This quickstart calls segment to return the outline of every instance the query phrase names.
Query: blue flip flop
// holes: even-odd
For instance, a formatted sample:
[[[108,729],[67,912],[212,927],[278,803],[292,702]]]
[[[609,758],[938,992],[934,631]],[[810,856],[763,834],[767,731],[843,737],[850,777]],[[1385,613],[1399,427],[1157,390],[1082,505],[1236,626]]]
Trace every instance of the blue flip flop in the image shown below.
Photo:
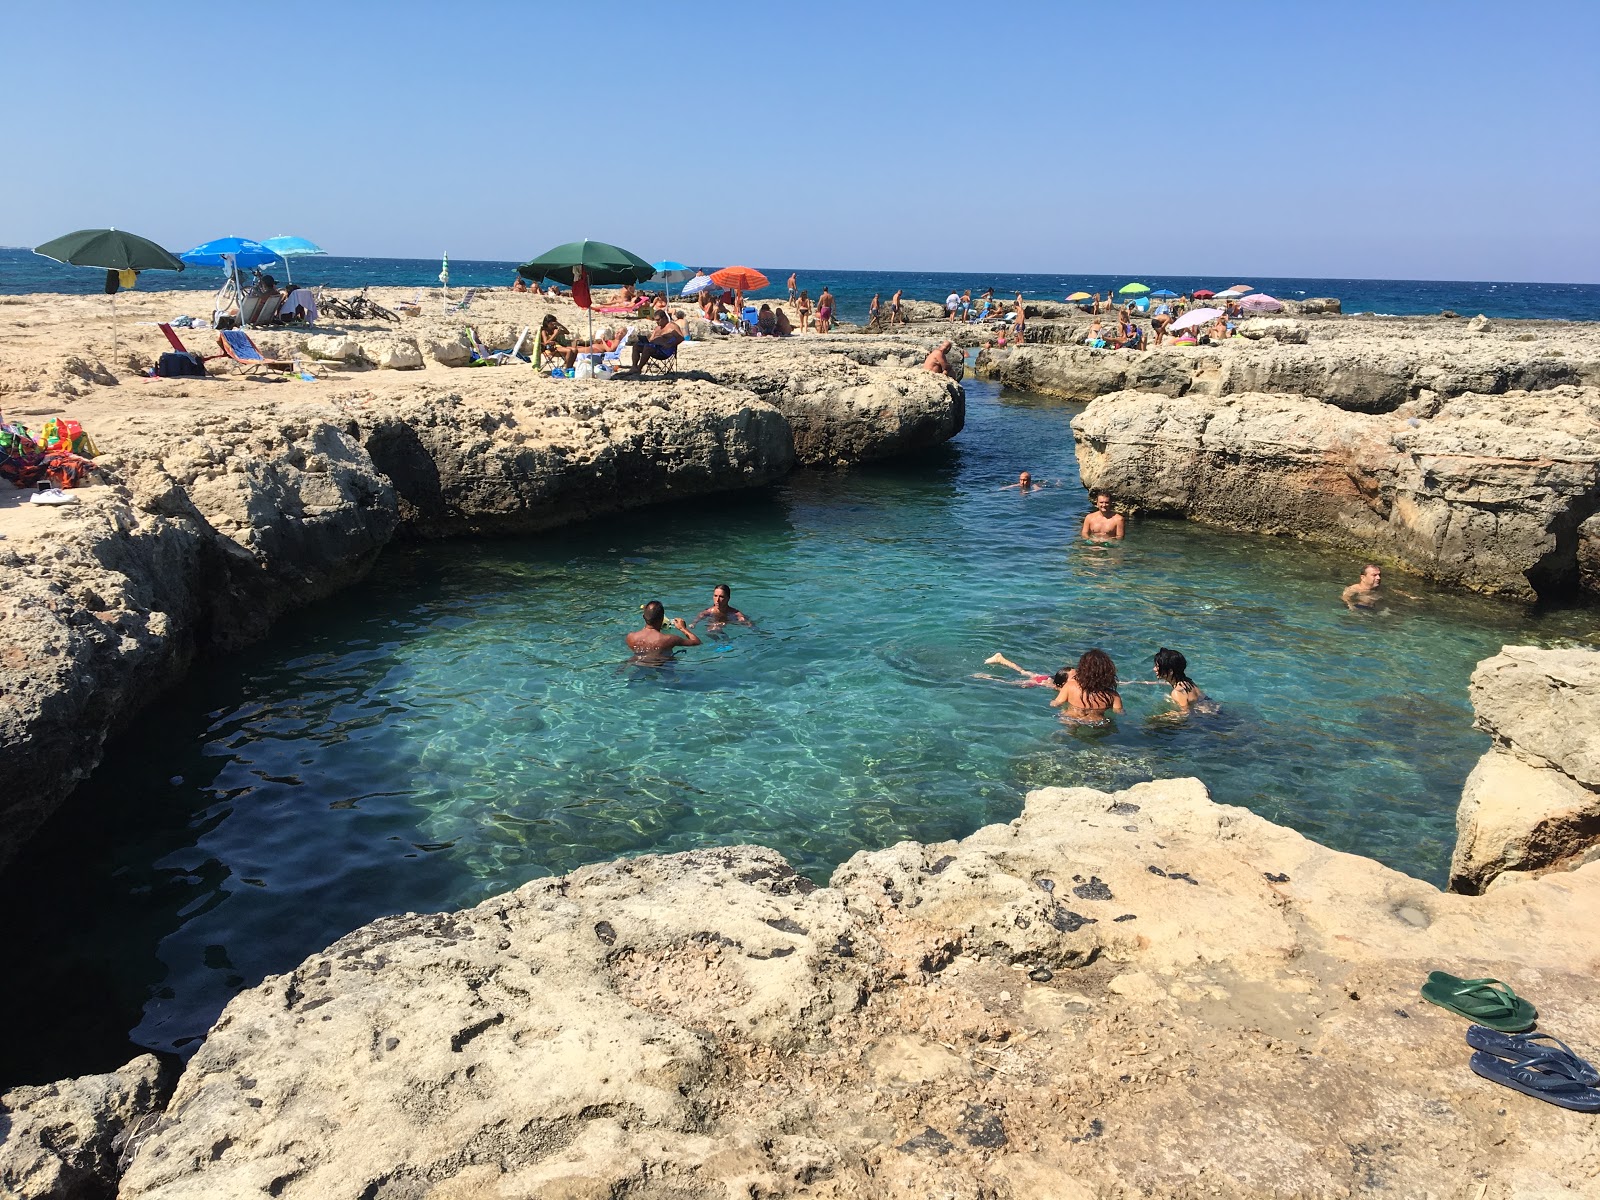
[[[1507,1061],[1485,1051],[1476,1051],[1469,1060],[1469,1066],[1475,1073],[1484,1078],[1569,1110],[1600,1114],[1600,1090],[1583,1084],[1569,1074],[1570,1060],[1566,1056],[1537,1054],[1515,1062]]]
[[[1537,1056],[1568,1059],[1566,1074],[1585,1086],[1594,1087],[1600,1084],[1600,1070],[1576,1054],[1567,1045],[1551,1035],[1542,1033],[1506,1034],[1481,1025],[1472,1025],[1466,1030],[1465,1040],[1472,1047],[1503,1059],[1521,1060]]]

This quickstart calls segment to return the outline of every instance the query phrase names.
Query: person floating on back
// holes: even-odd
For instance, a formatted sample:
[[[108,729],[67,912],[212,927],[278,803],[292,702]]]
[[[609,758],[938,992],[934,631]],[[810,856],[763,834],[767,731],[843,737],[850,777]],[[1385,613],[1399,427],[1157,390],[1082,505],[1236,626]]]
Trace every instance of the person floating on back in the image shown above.
[[[1113,501],[1111,493],[1107,489],[1097,488],[1091,491],[1090,496],[1096,508],[1085,516],[1081,531],[1081,538],[1099,541],[1124,539],[1126,528],[1125,516],[1113,512]]]
[[[660,601],[652,600],[642,606],[644,627],[626,635],[625,642],[639,663],[658,664],[670,661],[676,648],[701,645],[701,640],[680,617],[672,618],[673,633],[664,629],[664,607]]]

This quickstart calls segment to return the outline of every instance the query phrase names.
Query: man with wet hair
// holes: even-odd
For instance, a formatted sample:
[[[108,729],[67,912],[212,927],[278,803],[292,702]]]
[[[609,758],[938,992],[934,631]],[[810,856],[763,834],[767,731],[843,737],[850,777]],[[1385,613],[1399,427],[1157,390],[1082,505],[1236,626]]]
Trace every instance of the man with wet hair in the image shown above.
[[[1357,581],[1345,588],[1341,594],[1341,601],[1352,611],[1372,608],[1381,600],[1382,577],[1380,565],[1368,563],[1363,568]]]
[[[680,617],[674,617],[671,623],[675,632],[664,630],[664,607],[661,602],[653,600],[642,606],[644,627],[627,635],[625,640],[628,647],[640,660],[660,662],[669,660],[675,648],[701,645],[701,640]]]
[[[1081,536],[1086,539],[1102,541],[1123,539],[1125,535],[1126,523],[1123,514],[1113,512],[1113,502],[1111,493],[1102,487],[1091,490],[1090,497],[1095,506],[1095,510],[1087,514],[1082,525]]]

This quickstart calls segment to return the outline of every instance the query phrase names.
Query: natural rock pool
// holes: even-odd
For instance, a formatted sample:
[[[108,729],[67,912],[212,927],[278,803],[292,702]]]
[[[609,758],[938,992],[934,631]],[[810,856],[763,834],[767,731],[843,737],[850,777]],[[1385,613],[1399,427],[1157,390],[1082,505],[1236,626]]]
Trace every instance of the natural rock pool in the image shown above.
[[[1199,775],[1220,801],[1244,805],[1320,840],[1443,884],[1461,784],[1488,740],[1472,730],[1465,685],[1473,664],[1508,642],[1593,641],[1598,622],[1584,611],[1532,616],[1513,606],[1440,592],[1395,572],[1389,582],[1419,597],[1356,616],[1337,600],[1361,562],[1290,541],[1232,536],[1177,522],[1135,522],[1127,543],[1103,549],[1076,540],[1084,508],[1067,422],[1078,409],[969,383],[967,430],[955,443],[911,461],[836,475],[801,473],[775,489],[589,523],[532,542],[432,544],[391,551],[367,584],[282,623],[267,644],[203,668],[138,721],[5,879],[12,975],[0,1085],[115,1067],[138,1047],[191,1049],[232,994],[386,912],[456,908],[538,876],[618,855],[748,841],[775,847],[818,880],[858,849],[950,838],[1017,815],[1026,789],[1051,784],[1114,788],[1154,776]],[[1126,714],[1107,730],[1066,727],[1047,706],[1051,694],[972,678],[995,649],[1046,672],[1095,645],[1113,654],[1125,680],[1149,679],[1149,656],[1163,644],[1186,652],[1194,678],[1223,705],[1221,716],[1173,724],[1156,687],[1125,686]],[[622,639],[650,597],[691,619],[723,580],[760,630],[733,629],[663,671],[626,667]],[[1024,467],[1060,485],[1028,496],[1000,489]]]

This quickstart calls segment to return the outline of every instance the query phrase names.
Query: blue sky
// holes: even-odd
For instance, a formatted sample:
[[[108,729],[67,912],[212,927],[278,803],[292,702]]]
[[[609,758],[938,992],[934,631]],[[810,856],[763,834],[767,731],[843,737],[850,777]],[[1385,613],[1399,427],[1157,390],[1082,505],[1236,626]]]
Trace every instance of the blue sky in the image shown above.
[[[135,4],[9,4],[0,18],[0,68],[12,105],[1,129],[0,244],[32,244],[75,228],[116,224],[182,249],[214,235],[300,233],[343,255],[517,259],[584,235],[688,262],[744,261],[842,268],[1600,281],[1600,3],[1361,2],[770,4],[436,5],[390,4],[217,5],[175,16]]]

